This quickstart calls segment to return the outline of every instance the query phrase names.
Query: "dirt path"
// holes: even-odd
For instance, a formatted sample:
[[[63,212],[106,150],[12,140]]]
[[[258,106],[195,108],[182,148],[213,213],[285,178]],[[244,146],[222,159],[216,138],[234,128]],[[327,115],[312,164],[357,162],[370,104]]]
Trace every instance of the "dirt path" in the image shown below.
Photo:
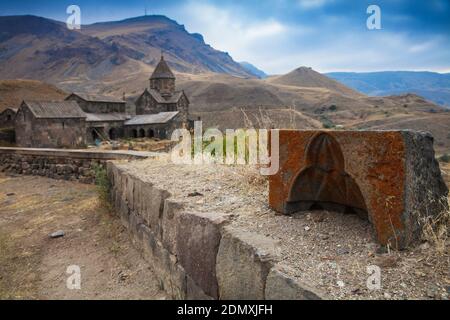
[[[100,201],[95,187],[71,182],[53,180],[39,177],[11,176],[0,174],[0,299],[166,299],[165,294],[161,290],[158,282],[147,264],[133,246],[126,230],[121,226],[120,222]],[[74,265],[79,266],[81,273],[81,290],[68,290],[66,283],[69,276],[66,272],[68,267]],[[51,239],[49,234],[62,229],[66,233],[63,238]]]

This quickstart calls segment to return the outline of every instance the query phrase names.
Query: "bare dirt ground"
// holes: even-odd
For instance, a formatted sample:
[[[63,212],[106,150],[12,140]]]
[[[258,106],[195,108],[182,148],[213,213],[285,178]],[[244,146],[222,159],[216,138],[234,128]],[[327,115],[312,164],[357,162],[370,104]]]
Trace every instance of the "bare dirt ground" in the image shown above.
[[[289,216],[279,215],[268,207],[268,182],[255,171],[245,167],[233,167],[218,165],[176,165],[163,160],[146,160],[120,164],[122,168],[146,181],[151,181],[155,186],[169,191],[177,201],[184,202],[188,210],[199,212],[213,212],[230,216],[232,226],[267,236],[278,242],[283,264],[287,266],[293,276],[324,292],[327,297],[334,299],[448,299],[450,288],[450,272],[449,254],[450,244],[447,237],[442,240],[440,249],[431,242],[424,242],[416,247],[401,251],[386,250],[375,243],[373,231],[369,223],[355,216],[323,211],[317,211]],[[369,290],[367,286],[368,274],[367,267],[375,265],[381,267],[381,290]],[[444,168],[450,173],[449,166]]]
[[[18,176],[10,176],[0,173],[0,299],[166,299],[165,294],[161,291],[160,286],[147,264],[132,245],[128,233],[99,197],[95,186],[81,184],[38,177]],[[78,265],[81,270],[81,290],[67,290],[66,282],[70,274],[66,274],[67,266]],[[49,234],[62,229],[66,233],[63,238],[51,239]]]

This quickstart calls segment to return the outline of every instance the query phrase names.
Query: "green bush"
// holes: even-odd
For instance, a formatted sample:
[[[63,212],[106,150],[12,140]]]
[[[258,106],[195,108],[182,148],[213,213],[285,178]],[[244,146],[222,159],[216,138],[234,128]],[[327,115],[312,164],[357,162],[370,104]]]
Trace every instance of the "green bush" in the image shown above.
[[[447,163],[450,163],[450,154],[447,154],[447,153],[443,155],[439,158],[439,161]]]
[[[96,165],[92,167],[95,173],[95,183],[97,187],[98,192],[101,199],[104,203],[109,203],[110,182],[107,176],[106,166],[99,164]]]

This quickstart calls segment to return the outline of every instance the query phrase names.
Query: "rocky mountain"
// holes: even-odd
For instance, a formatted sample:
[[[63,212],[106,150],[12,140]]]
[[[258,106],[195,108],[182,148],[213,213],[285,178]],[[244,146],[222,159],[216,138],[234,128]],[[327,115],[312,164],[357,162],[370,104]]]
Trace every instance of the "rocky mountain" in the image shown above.
[[[268,76],[265,72],[261,70],[252,64],[244,61],[245,62],[240,62],[240,65],[244,68],[249,72],[255,76],[261,79],[267,78]]]
[[[99,23],[82,27],[81,32],[68,30],[62,22],[34,16],[0,16],[0,79],[24,78],[29,79],[44,79],[54,84],[94,80],[105,80],[116,78],[118,74],[130,74],[150,71],[156,64],[163,51],[170,66],[177,72],[197,73],[212,72],[229,74],[241,77],[254,77],[226,53],[218,51],[205,43],[201,35],[188,33],[183,26],[163,16],[146,16],[115,22]]]
[[[393,71],[387,71],[385,72],[375,72],[365,73],[343,72],[329,73],[326,75],[347,86],[371,96],[380,96],[395,95],[409,93],[415,93],[431,101],[444,106],[450,107],[450,74],[444,74],[432,72]]]
[[[141,56],[139,60],[147,64],[154,65],[158,62],[162,51],[170,65],[175,71],[194,74],[208,72],[223,73],[243,77],[253,77],[253,75],[232,59],[228,53],[216,50],[204,42],[203,36],[197,33],[191,33],[187,32],[184,26],[179,24],[175,21],[160,15],[153,15],[139,17],[113,22],[98,23],[82,27],[82,33],[88,35],[96,37],[109,44],[117,44],[139,53]]]

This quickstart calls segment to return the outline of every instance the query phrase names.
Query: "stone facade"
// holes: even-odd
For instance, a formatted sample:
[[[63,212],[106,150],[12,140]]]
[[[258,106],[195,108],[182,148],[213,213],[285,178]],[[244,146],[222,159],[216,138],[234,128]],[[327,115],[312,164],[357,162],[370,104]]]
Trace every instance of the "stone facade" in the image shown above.
[[[70,116],[62,113],[56,117],[49,117],[45,115],[36,115],[30,108],[31,103],[24,102],[19,109],[15,119],[16,144],[21,147],[32,147],[51,148],[55,147],[68,148],[84,148],[86,145],[85,133],[86,129],[85,115],[78,115]],[[66,110],[60,110],[63,112]]]
[[[101,140],[105,139],[116,140],[119,138],[129,136],[125,134],[124,121],[104,121],[102,122],[87,122],[86,135],[86,140],[88,144],[94,144],[96,139],[101,139]]]
[[[439,165],[434,156],[433,139],[428,133],[408,131],[319,131],[279,130],[280,171],[269,178],[269,204],[275,210],[286,214],[317,209],[355,213],[369,220],[374,227],[379,243],[393,247],[404,248],[419,239],[421,229],[419,223],[424,216],[435,215],[448,208],[447,199],[448,190],[441,176]]]
[[[147,122],[133,124],[133,119],[129,122],[125,122],[125,127],[124,132],[125,136],[135,138],[148,137],[152,138],[165,139],[170,139],[173,131],[177,129],[185,127],[185,123],[183,120],[182,115],[178,113],[172,118],[168,121],[164,123],[145,123]]]
[[[164,139],[170,138],[173,131],[178,128],[192,128],[192,123],[189,119],[189,100],[183,91],[175,92],[175,77],[162,57],[150,80],[150,87],[136,100],[136,115],[132,116],[127,114],[126,101],[104,96],[77,93],[73,93],[66,98],[64,102],[57,103],[27,104],[19,109],[20,115],[14,123],[17,137],[17,145],[23,147],[37,147],[78,148],[104,140],[115,140],[126,137],[133,138],[146,137]],[[66,107],[71,103],[78,115],[66,116],[72,111]],[[32,109],[27,111],[27,107],[35,109],[38,113],[44,110],[45,114],[35,115]]]
[[[0,113],[0,128],[14,128],[14,122],[17,111],[17,109],[10,108],[8,108],[3,111],[3,112]]]
[[[150,87],[143,92],[135,102],[137,115],[148,114],[155,114],[163,112],[171,112],[178,111],[181,116],[181,120],[188,126],[189,100],[184,92],[185,91],[175,91],[176,88],[175,83],[176,79],[162,55],[160,62],[156,67],[150,79]]]
[[[82,110],[86,113],[102,114],[105,113],[126,113],[126,102],[122,100],[111,98],[113,97],[107,97],[96,95],[90,95],[77,93],[73,93],[64,100],[69,101],[76,101]]]

